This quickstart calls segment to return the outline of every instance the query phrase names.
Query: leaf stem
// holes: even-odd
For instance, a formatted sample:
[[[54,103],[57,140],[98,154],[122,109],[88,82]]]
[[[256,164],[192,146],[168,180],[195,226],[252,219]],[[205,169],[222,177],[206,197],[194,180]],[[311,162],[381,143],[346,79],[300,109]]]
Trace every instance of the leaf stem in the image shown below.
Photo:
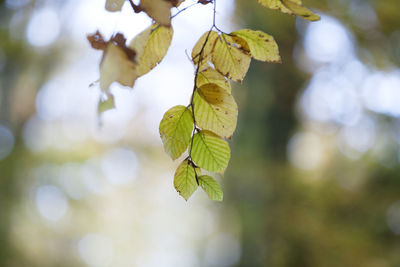
[[[191,161],[191,158],[193,143],[195,133],[200,131],[200,130],[197,126],[194,108],[195,110],[194,101],[194,95],[197,89],[198,89],[197,84],[197,78],[199,74],[201,65],[203,60],[203,54],[208,41],[212,31],[214,28],[220,31],[217,27],[216,24],[216,0],[214,0],[213,3],[213,23],[208,33],[199,53],[199,58],[197,66],[195,73],[194,81],[194,85],[191,97],[190,103],[188,107],[192,107],[192,114],[194,125],[191,140],[191,144],[189,150],[189,158]]]

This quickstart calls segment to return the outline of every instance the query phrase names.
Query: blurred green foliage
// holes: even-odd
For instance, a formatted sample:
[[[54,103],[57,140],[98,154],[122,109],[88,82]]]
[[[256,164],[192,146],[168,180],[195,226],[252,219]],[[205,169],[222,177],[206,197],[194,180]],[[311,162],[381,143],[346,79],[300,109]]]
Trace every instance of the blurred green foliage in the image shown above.
[[[240,97],[239,128],[234,138],[233,157],[225,183],[228,188],[225,199],[234,207],[238,208],[242,224],[242,255],[240,266],[297,266],[301,267],[330,266],[400,266],[400,237],[391,232],[387,224],[387,211],[389,206],[400,199],[400,169],[397,165],[387,168],[367,155],[356,161],[349,160],[339,153],[330,158],[328,164],[317,172],[296,170],[286,159],[287,145],[290,137],[303,126],[299,123],[296,108],[296,101],[309,76],[297,67],[294,60],[293,51],[299,39],[294,18],[275,11],[260,8],[255,1],[237,0],[236,20],[249,28],[257,28],[273,35],[279,45],[283,63],[279,66],[268,64],[253,64],[245,82],[246,92],[241,92],[244,88],[235,88]],[[338,19],[355,35],[357,52],[365,64],[385,69],[399,63],[399,56],[395,57],[395,51],[399,47],[390,48],[390,39],[394,32],[400,30],[399,2],[395,0],[387,1],[366,1],[376,13],[379,23],[378,32],[358,29],[354,22],[357,16],[357,4],[365,1],[305,1],[306,5]],[[340,180],[351,181],[361,179],[360,185],[349,190],[340,185]],[[382,115],[377,115],[379,121],[396,120]],[[309,176],[318,177],[310,183]]]
[[[293,54],[294,47],[302,39],[297,32],[294,17],[260,7],[255,0],[237,0],[237,22],[249,28],[262,30],[274,36],[280,48],[283,64],[269,64],[254,62],[244,82],[245,88],[234,88],[234,93],[239,101],[239,127],[233,139],[232,159],[224,183],[224,208],[238,210],[242,236],[242,254],[239,266],[306,267],[335,266],[395,267],[400,266],[400,237],[395,235],[387,226],[387,211],[390,205],[400,200],[400,168],[397,164],[387,167],[368,155],[357,161],[348,160],[338,152],[332,156],[323,168],[314,172],[297,170],[287,160],[287,145],[291,136],[302,127],[296,108],[297,99],[310,76],[297,67]],[[0,73],[0,119],[13,122],[11,127],[16,134],[16,145],[10,156],[0,162],[0,266],[10,267],[31,266],[77,266],[78,263],[65,261],[70,255],[62,255],[45,263],[31,262],[12,240],[11,233],[14,211],[19,205],[26,193],[25,180],[20,180],[23,165],[27,170],[40,160],[58,161],[51,153],[43,160],[31,154],[23,144],[21,134],[22,126],[34,111],[35,93],[47,77],[60,51],[54,50],[39,55],[22,40],[12,38],[8,26],[13,13],[0,0],[0,47],[9,58],[7,70]],[[360,21],[357,4],[364,1],[328,0],[308,0],[305,5],[319,10],[340,20],[356,37],[357,53],[365,64],[384,69],[400,65],[400,50],[393,34],[400,29],[399,0],[374,0],[366,1],[376,13],[379,21],[379,27],[373,31],[360,29],[356,24]],[[341,185],[340,180],[351,181],[360,181],[356,187],[347,189]],[[382,115],[370,114],[383,122],[396,120]],[[30,83],[30,88],[17,86],[20,79]],[[17,99],[22,102],[13,102],[9,99]],[[22,26],[13,30],[23,31]]]

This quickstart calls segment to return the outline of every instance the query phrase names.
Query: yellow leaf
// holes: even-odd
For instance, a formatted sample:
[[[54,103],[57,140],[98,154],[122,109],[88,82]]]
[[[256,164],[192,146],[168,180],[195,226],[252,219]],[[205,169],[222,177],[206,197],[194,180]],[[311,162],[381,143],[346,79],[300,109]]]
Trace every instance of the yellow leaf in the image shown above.
[[[226,79],[224,76],[214,69],[210,67],[208,67],[208,68],[198,73],[196,80],[196,86],[199,88],[205,84],[210,83],[216,84],[230,93],[231,92],[231,88],[230,84]]]
[[[106,4],[105,7],[107,11],[114,12],[119,11],[121,10],[123,5],[125,1],[126,0],[106,0]]]
[[[284,13],[301,16],[303,18],[312,21],[316,21],[320,19],[320,17],[308,9],[302,6],[302,1],[300,0],[258,0],[259,3],[264,6],[271,9],[275,9],[279,10]]]
[[[233,38],[223,33],[217,40],[212,55],[212,62],[217,70],[222,74],[228,78],[234,80],[241,83],[248,70],[250,63],[251,59],[249,55],[244,51],[236,47],[231,45],[235,42]]]
[[[102,61],[100,65],[100,86],[103,91],[108,91],[109,86],[115,81],[116,81],[123,85],[132,87],[136,78],[136,64],[128,58],[128,56],[121,47],[117,46],[113,42],[109,42],[104,53]]]
[[[200,128],[211,131],[223,137],[231,137],[236,127],[237,122],[238,108],[233,96],[227,91],[221,87],[215,84],[205,84],[196,90],[193,101],[194,110],[196,123]]]
[[[145,30],[137,36],[132,40],[129,47],[137,52],[137,59],[138,65],[137,69],[136,78],[141,76],[147,73],[161,62],[167,52],[172,40],[173,32],[172,27],[166,27],[155,24]]]
[[[281,58],[280,58],[278,46],[275,41],[273,37],[261,31],[256,31],[248,29],[245,29],[233,32],[230,34],[241,38],[246,44],[242,44],[243,48],[249,51],[253,58],[261,61],[274,62],[281,62]]]
[[[141,0],[140,5],[143,11],[144,11],[153,19],[159,24],[167,27],[171,26],[171,9],[173,5],[170,1],[162,0]]]
[[[285,7],[281,1],[282,0],[258,0],[259,3],[265,7],[272,9],[278,10],[284,13],[287,13],[292,15],[294,14],[292,11]],[[301,5],[301,1],[297,1],[300,2]]]
[[[197,42],[194,47],[192,51],[192,59],[194,63],[194,64],[198,64],[201,55],[202,62],[200,63],[204,63],[209,61],[211,54],[213,51],[216,41],[218,38],[218,33],[214,31],[209,32],[208,30],[208,32],[204,33],[200,39]],[[206,41],[207,40],[207,44],[204,44]],[[204,47],[203,51],[202,51],[203,45]],[[200,56],[201,51],[202,53]]]
[[[302,6],[301,1],[286,0],[282,0],[282,1],[285,6],[296,14],[300,16],[305,19],[312,21],[316,21],[320,20],[320,17],[312,12],[312,11]]]

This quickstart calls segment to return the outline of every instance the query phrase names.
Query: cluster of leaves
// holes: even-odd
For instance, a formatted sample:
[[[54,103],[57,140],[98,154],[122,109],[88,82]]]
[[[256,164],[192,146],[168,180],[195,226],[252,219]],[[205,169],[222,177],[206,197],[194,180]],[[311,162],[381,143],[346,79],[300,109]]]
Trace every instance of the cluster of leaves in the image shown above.
[[[273,37],[261,31],[246,29],[225,33],[215,25],[215,17],[216,11],[215,0],[199,0],[200,4],[214,3],[214,15],[213,24],[210,30],[203,34],[192,50],[192,61],[196,69],[195,74],[193,92],[188,106],[181,105],[173,107],[166,112],[161,121],[159,131],[166,152],[174,160],[180,157],[187,151],[186,156],[175,172],[174,185],[179,194],[186,200],[201,186],[211,199],[221,201],[223,197],[222,189],[209,173],[223,173],[227,167],[230,159],[230,148],[226,140],[231,138],[237,125],[238,107],[231,93],[229,79],[241,83],[249,69],[251,58],[266,62],[281,62],[278,47]],[[171,26],[171,9],[180,5],[185,0],[141,0],[139,6],[128,0],[135,12],[145,12],[155,21],[152,25],[137,36],[127,45],[123,35],[119,33],[115,34],[109,41],[105,41],[102,35],[98,32],[87,37],[93,48],[103,50],[103,55],[100,67],[100,85],[105,97],[99,100],[99,113],[114,107],[114,99],[109,90],[110,85],[115,81],[125,86],[133,87],[136,79],[147,73],[161,62],[169,47],[173,36],[173,30]],[[258,0],[261,5],[273,9],[277,9],[285,13],[298,15],[309,20],[317,20],[320,18],[302,5],[301,0]],[[112,12],[120,11],[126,0],[107,0],[106,9]]]

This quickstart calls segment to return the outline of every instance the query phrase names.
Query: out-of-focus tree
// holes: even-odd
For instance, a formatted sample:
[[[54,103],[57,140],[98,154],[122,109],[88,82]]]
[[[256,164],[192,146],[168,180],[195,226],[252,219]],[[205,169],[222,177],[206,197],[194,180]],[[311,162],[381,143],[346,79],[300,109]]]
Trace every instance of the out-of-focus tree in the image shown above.
[[[305,50],[307,45],[320,49],[317,43],[306,43],[312,27],[289,16],[283,17],[272,11],[259,9],[255,2],[237,0],[237,22],[249,27],[257,27],[276,36],[281,52],[283,64],[279,66],[255,64],[244,84],[248,87],[245,92],[238,89],[240,111],[238,132],[234,137],[234,150],[241,152],[234,154],[225,185],[230,188],[227,197],[231,205],[238,208],[243,225],[241,266],[396,266],[400,264],[400,258],[397,252],[400,245],[399,233],[398,204],[400,193],[400,169],[397,162],[398,144],[395,137],[398,121],[398,115],[373,109],[365,99],[365,80],[378,72],[397,73],[399,64],[399,37],[400,19],[397,13],[398,1],[305,1],[325,14],[315,27],[332,20],[344,30],[355,49],[353,57],[346,57],[339,63],[313,61]],[[360,133],[349,130],[359,119],[351,122],[338,119],[317,120],[324,114],[317,113],[314,118],[307,115],[307,108],[315,108],[303,102],[310,90],[307,84],[312,74],[324,67],[327,74],[333,68],[340,70],[324,76],[323,84],[340,76],[347,63],[355,60],[368,70],[359,83],[360,89],[355,85],[356,98],[361,99],[360,118],[371,120],[373,126]],[[351,145],[355,146],[370,130],[375,140],[369,147],[355,156],[341,146],[343,134],[355,136]],[[324,27],[320,41],[345,55],[347,49],[340,47],[341,41],[330,37],[338,35]],[[392,92],[398,91],[397,83],[374,88],[378,98],[371,100],[377,102],[386,89]],[[326,96],[333,98],[343,89],[339,83]],[[343,109],[352,98],[336,101],[336,109]],[[320,94],[320,105],[324,106],[330,103]],[[357,80],[357,71],[348,80]],[[315,162],[308,166],[298,166],[307,163]]]

